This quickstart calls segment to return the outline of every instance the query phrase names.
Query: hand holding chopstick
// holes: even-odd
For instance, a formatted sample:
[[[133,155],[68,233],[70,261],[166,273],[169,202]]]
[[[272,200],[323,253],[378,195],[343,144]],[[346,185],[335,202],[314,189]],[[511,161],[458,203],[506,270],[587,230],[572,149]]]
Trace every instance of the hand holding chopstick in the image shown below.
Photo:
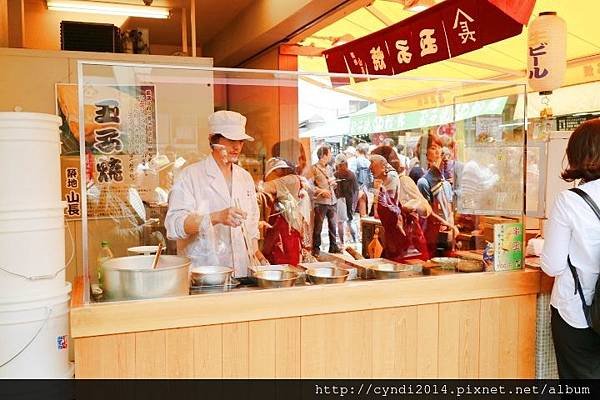
[[[247,253],[249,258],[249,266],[256,266],[261,264],[256,255],[252,245],[253,243],[251,239],[248,234],[245,223],[245,217],[241,222],[240,226],[241,228]],[[240,204],[238,199],[235,199],[235,207],[241,210]]]

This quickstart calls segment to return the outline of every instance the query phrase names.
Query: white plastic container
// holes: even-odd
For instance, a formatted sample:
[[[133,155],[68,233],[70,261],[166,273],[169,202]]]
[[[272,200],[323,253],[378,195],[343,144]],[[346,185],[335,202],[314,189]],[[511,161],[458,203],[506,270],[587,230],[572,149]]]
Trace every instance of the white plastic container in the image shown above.
[[[60,147],[60,137],[59,128],[62,119],[54,115],[37,113],[13,112],[0,112],[0,171],[5,171],[0,177],[0,209],[20,207],[30,208],[47,207],[61,200]]]
[[[46,209],[30,210],[0,210],[0,299],[7,297],[21,296],[29,292],[36,292],[51,293],[64,287],[65,277],[65,240],[63,207],[55,202],[55,207]]]
[[[0,366],[0,378],[68,378],[72,372],[68,357],[70,341],[69,334],[69,304],[71,285],[67,282],[61,289],[50,293],[40,293],[33,295],[0,299]]]

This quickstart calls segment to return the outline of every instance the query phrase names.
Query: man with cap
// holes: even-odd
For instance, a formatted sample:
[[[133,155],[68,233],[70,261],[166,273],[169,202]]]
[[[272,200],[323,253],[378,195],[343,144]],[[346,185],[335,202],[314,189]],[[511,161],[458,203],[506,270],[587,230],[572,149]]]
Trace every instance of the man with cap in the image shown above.
[[[233,267],[235,276],[248,276],[248,266],[257,259],[262,262],[264,258],[258,249],[258,228],[259,212],[253,179],[249,173],[236,164],[241,153],[244,142],[255,140],[245,132],[246,117],[236,112],[228,111],[217,111],[209,116],[209,137],[212,153],[205,159],[189,166],[181,173],[170,194],[168,211],[165,222],[168,238],[178,240],[178,253],[190,256],[196,265],[216,265]]]

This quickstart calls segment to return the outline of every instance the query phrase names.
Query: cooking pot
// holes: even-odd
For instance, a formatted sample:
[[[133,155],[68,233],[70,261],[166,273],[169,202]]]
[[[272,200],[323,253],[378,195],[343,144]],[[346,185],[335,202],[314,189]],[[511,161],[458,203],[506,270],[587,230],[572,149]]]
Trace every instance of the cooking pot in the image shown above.
[[[161,255],[156,268],[152,270],[152,263],[155,256],[149,256],[135,256],[114,258],[104,262],[102,266],[103,270],[103,285],[104,295],[107,300],[122,300],[143,299],[189,295],[189,277],[191,260],[187,257],[172,255]]]

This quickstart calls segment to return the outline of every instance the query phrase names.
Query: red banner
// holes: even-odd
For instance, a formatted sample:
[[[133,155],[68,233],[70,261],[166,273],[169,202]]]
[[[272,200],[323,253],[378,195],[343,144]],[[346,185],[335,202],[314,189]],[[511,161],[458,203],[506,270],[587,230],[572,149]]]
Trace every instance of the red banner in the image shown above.
[[[493,4],[500,9],[506,14],[510,16],[515,20],[519,22],[524,25],[527,25],[532,12],[535,5],[535,0],[487,0]]]
[[[522,30],[523,25],[492,4],[493,0],[447,0],[429,9],[372,34],[345,44],[324,51],[329,72],[375,75],[394,75],[428,64],[454,57],[480,48],[486,45],[520,34]],[[519,10],[524,10],[522,3],[529,3],[529,14],[536,0],[519,0]],[[511,0],[502,0],[508,11]]]

